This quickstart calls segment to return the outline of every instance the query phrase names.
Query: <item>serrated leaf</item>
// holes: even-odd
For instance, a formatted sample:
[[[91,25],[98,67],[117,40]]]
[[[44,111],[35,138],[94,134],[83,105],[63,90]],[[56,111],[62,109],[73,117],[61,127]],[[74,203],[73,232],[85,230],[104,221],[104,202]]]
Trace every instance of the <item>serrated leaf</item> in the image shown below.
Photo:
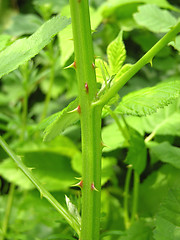
[[[67,26],[70,22],[70,20],[65,17],[57,16],[56,16],[42,25],[34,34],[27,38],[22,39],[15,41],[12,45],[8,47],[0,53],[0,77],[16,69],[20,65],[27,61],[39,53],[52,39],[56,34]]]
[[[151,4],[146,4],[148,5],[139,6],[138,11],[138,13],[135,13],[134,16],[135,21],[141,26],[145,27],[149,30],[153,32],[168,32],[172,26],[173,26],[177,23],[177,19],[169,12],[167,10],[163,10],[158,7],[158,6]]]
[[[171,146],[168,142],[165,142],[161,143],[156,146],[154,146],[150,148],[152,152],[156,155],[157,158],[163,162],[168,163],[175,167],[180,169],[180,149],[177,147]]]
[[[11,36],[6,34],[1,34],[0,37],[0,51],[2,51],[6,46],[10,40]]]
[[[156,223],[155,221],[156,228],[154,232],[154,236],[155,240],[179,240],[180,238],[180,188],[175,188],[170,190],[167,196],[164,200],[161,205],[158,213],[156,217]]]
[[[141,89],[141,90],[133,92],[129,94],[122,98],[122,100],[118,106],[115,110],[116,113],[131,115],[138,116],[144,116],[149,115],[157,111],[158,108],[163,108],[171,103],[176,99],[177,99],[180,94],[180,81],[176,80],[176,81],[163,82],[153,87]]]
[[[147,152],[146,147],[144,142],[144,138],[136,131],[134,129],[130,128],[130,145],[129,150],[127,155],[126,160],[125,162],[132,165],[133,169],[140,175],[144,170],[146,165],[146,160]]]
[[[138,220],[140,221],[135,222],[126,232],[125,236],[119,238],[121,239],[118,240],[153,240],[152,233],[153,226],[152,223],[146,223],[146,222],[142,220]]]
[[[97,58],[96,60],[95,58],[95,63],[96,69],[95,67],[96,75],[97,82],[102,83],[105,81],[108,81],[109,77],[110,79],[109,71],[109,67],[107,63],[107,62],[104,61],[104,60]]]
[[[118,36],[117,36],[115,40],[114,40],[109,44],[107,48],[107,52],[108,60],[110,68],[110,75],[114,75],[118,73],[121,68],[123,63],[124,63],[126,56],[126,52],[124,44],[122,38],[122,31],[121,31]]]
[[[46,119],[45,120],[43,124],[42,122],[42,126],[44,123],[46,126],[47,122],[49,124],[46,128],[44,134],[44,141],[49,141],[56,137],[57,136],[64,130],[79,120],[79,114],[77,111],[71,112],[72,111],[76,109],[78,105],[78,99],[76,99],[72,102],[65,108],[60,112],[53,115]]]

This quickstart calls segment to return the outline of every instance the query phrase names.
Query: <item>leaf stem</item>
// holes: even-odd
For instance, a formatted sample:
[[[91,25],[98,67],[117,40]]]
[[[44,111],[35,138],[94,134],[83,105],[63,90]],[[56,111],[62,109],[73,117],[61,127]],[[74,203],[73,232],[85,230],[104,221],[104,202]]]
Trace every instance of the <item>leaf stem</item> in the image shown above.
[[[125,228],[128,229],[130,225],[129,212],[129,203],[128,205],[129,199],[129,194],[130,182],[132,174],[132,167],[129,166],[126,174],[125,184],[124,195],[124,220]]]
[[[103,107],[106,103],[107,104],[110,99],[117,94],[120,89],[126,84],[128,80],[134,76],[142,67],[148,63],[150,63],[155,55],[166,45],[175,37],[180,30],[180,21],[173,27],[172,27],[170,31],[155,44],[144,56],[139,60],[124,74],[120,77],[118,81],[114,83],[108,91],[97,101],[92,104],[97,105],[99,105]]]
[[[15,186],[12,182],[10,185],[10,189],[8,195],[7,203],[6,207],[5,214],[2,225],[2,238],[1,236],[0,240],[4,240],[5,239],[8,227],[8,224],[11,211],[13,202],[13,198],[14,194]]]
[[[135,170],[134,172],[134,181],[133,192],[133,196],[132,211],[131,220],[131,224],[133,223],[137,216],[138,203],[139,187],[140,178],[138,173]]]
[[[17,165],[21,170],[29,179],[35,186],[39,191],[42,197],[45,197],[51,204],[65,219],[69,224],[76,232],[79,236],[80,232],[80,226],[78,222],[68,213],[66,209],[64,209],[62,205],[49,193],[39,181],[32,173],[24,164],[21,160],[21,158],[14,153],[9,147],[8,145],[0,135],[0,144],[5,151],[9,156],[11,158],[15,161]]]

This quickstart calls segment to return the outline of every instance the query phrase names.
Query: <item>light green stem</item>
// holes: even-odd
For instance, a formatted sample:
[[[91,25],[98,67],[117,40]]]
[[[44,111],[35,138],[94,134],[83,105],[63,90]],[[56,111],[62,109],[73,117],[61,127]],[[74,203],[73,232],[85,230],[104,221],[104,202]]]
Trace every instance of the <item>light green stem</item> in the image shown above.
[[[138,202],[139,190],[139,186],[140,178],[139,174],[135,171],[134,172],[134,180],[133,185],[134,183],[133,190],[133,197],[132,208],[131,223],[132,224],[137,217]]]
[[[101,180],[101,149],[102,151],[101,142],[101,106],[93,107],[92,102],[96,99],[97,89],[94,61],[94,55],[92,41],[89,12],[89,5],[88,0],[70,0],[71,16],[72,22],[76,69],[78,84],[80,110],[82,148],[83,174],[82,175],[83,182],[82,195],[82,213],[81,240],[99,240],[100,218],[100,202]],[[95,192],[94,186],[99,190]]]
[[[39,181],[32,173],[23,163],[19,157],[9,148],[8,144],[4,141],[2,137],[0,135],[0,144],[5,151],[9,156],[11,158],[15,161],[17,165],[21,170],[29,179],[35,186],[39,191],[42,197],[45,197],[60,214],[64,217],[71,227],[75,230],[78,235],[80,234],[80,226],[78,222],[68,213],[66,209],[63,208],[60,204],[44,187]]]
[[[15,187],[16,186],[12,183],[11,182],[10,189],[8,194],[8,198],[6,207],[5,214],[2,225],[2,238],[1,236],[0,240],[4,240],[6,237],[6,235],[8,227],[9,219],[12,207],[14,193]]]
[[[130,225],[129,212],[129,203],[128,205],[129,199],[129,194],[130,182],[132,174],[132,167],[129,167],[126,174],[125,184],[124,195],[124,220],[125,228],[128,229]]]
[[[150,63],[155,55],[166,45],[175,37],[180,30],[180,21],[179,21],[176,26],[172,27],[172,29],[163,37],[148,51],[145,55],[130,68],[127,72],[120,77],[118,81],[111,86],[111,87],[98,101],[94,102],[94,105],[99,105],[104,106],[111,98],[117,94],[120,89],[126,84],[128,80],[134,76],[142,67],[148,63]]]

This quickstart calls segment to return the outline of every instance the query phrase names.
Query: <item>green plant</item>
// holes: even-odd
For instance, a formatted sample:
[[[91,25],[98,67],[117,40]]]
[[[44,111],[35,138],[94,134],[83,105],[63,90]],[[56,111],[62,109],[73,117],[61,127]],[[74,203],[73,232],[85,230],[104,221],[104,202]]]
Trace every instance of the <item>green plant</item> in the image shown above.
[[[158,109],[163,108],[171,103],[178,109],[177,101],[180,91],[180,82],[178,77],[160,83],[153,87],[147,87],[135,92],[130,93],[123,97],[120,102],[118,92],[143,66],[149,63],[153,65],[153,57],[170,42],[177,48],[172,41],[180,31],[180,22],[168,12],[153,5],[144,5],[139,7],[139,12],[133,16],[139,24],[143,23],[150,30],[167,32],[149,51],[134,64],[123,64],[126,57],[126,50],[122,39],[123,35],[122,30],[118,35],[107,47],[108,63],[100,58],[94,59],[89,13],[89,5],[87,0],[70,0],[71,16],[75,58],[73,64],[69,66],[75,69],[78,82],[78,97],[69,104],[66,108],[44,120],[38,125],[28,131],[27,117],[28,99],[40,79],[36,76],[34,68],[29,63],[25,63],[20,69],[23,82],[23,99],[22,110],[19,115],[22,121],[22,127],[20,133],[15,134],[20,137],[20,141],[11,147],[15,149],[20,147],[20,151],[25,157],[24,161],[13,152],[1,136],[0,143],[5,151],[16,163],[23,173],[27,176],[40,192],[41,196],[46,198],[58,211],[75,231],[77,236],[82,240],[100,239],[101,181],[101,159],[103,144],[101,137],[101,118],[110,114],[114,120],[123,137],[124,145],[128,150],[125,162],[129,165],[126,175],[124,191],[124,204],[123,208],[124,214],[123,220],[126,231],[112,232],[107,233],[110,237],[115,235],[119,239],[134,239],[134,235],[147,233],[152,236],[152,223],[142,220],[137,220],[139,190],[140,184],[140,176],[145,169],[147,158],[147,148],[164,162],[168,162],[178,168],[177,158],[179,151],[166,143],[157,143],[151,141],[162,126],[161,122],[145,139],[133,126],[135,119],[125,118],[124,115],[139,116],[141,117],[155,113]],[[38,131],[45,128],[44,140],[51,141],[64,130],[79,120],[81,125],[82,167],[82,176],[77,186],[81,186],[82,196],[82,214],[81,221],[75,206],[66,197],[68,210],[59,203],[45,188],[34,175],[31,169],[27,168],[23,162],[30,164],[37,164],[32,160],[38,150],[39,158],[43,159],[42,151],[48,152],[52,151],[51,155],[60,153],[67,157],[75,155],[74,162],[81,158],[81,154],[70,142],[66,143],[69,148],[73,149],[72,153],[65,153],[65,149],[60,150],[55,147],[60,143],[54,141],[54,147],[38,143],[38,149],[34,146],[35,152],[28,152],[25,145],[24,150],[22,142],[30,139],[34,132],[39,139]],[[48,45],[47,51],[41,54],[47,57],[47,63],[50,73],[50,83],[42,113],[41,120],[45,118],[52,93],[52,88],[55,77],[56,62],[60,59],[50,42],[52,37],[60,31],[67,28],[70,23],[68,18],[56,16],[42,25],[34,34],[26,39],[19,39],[0,53],[0,59],[2,63],[0,67],[0,77],[14,70],[20,65],[27,61],[40,52],[41,49]],[[146,11],[151,11],[159,16],[163,13],[166,18],[170,19],[167,23],[159,20],[159,29],[157,30],[157,24],[153,22],[149,26],[142,17]],[[156,240],[161,239],[163,222],[161,218],[165,217],[160,211],[157,216],[157,228],[154,236]],[[49,6],[41,7],[39,2],[39,11],[45,20],[49,18],[48,12]],[[179,190],[173,190],[167,197],[167,201],[160,209],[168,208],[168,200],[179,194]],[[160,155],[168,148],[174,153],[174,160]],[[130,211],[129,203],[130,185],[133,175],[132,208]],[[5,216],[5,227],[3,227],[2,240],[6,234],[9,215]],[[57,190],[53,182],[47,187],[51,190]],[[171,226],[172,230],[179,224],[178,220]],[[177,9],[167,4],[167,8],[177,11]],[[6,170],[9,163],[7,159],[4,166]],[[12,200],[13,191],[8,194]],[[33,81],[29,80],[34,72]],[[9,211],[13,201],[6,210]],[[57,235],[61,240],[64,236]],[[11,137],[16,133],[11,132]],[[62,138],[61,143],[66,140]],[[6,126],[3,125],[6,132]],[[10,137],[5,135],[6,139]],[[121,117],[119,120],[118,113]]]

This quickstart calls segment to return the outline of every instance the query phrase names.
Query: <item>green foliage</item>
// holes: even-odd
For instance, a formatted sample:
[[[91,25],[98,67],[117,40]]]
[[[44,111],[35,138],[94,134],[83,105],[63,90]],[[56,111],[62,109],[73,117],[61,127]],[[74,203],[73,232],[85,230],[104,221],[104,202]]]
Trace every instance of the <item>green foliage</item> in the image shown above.
[[[139,174],[141,174],[144,170],[146,166],[146,162],[147,154],[146,147],[144,142],[144,138],[137,132],[133,129],[130,129],[130,137],[131,135],[130,141],[130,145],[128,153],[126,159],[126,163],[131,164],[134,170]]]
[[[49,141],[58,135],[64,130],[68,127],[73,124],[79,120],[79,114],[77,110],[76,109],[78,105],[78,99],[77,99],[72,102],[65,108],[59,113],[57,113],[51,116],[42,123],[40,128],[46,126],[47,126],[45,132],[44,140]]]
[[[110,70],[110,74],[113,75],[117,73],[118,73],[121,68],[124,61],[125,61],[126,55],[125,47],[122,40],[122,32],[120,32],[116,39],[114,41],[110,43],[107,49],[108,63],[109,61]]]
[[[0,62],[2,63],[0,67],[0,77],[14,70],[20,65],[25,62],[29,60],[36,55],[51,41],[53,36],[54,36],[69,24],[69,20],[67,18],[63,17],[57,16],[48,21],[41,26],[33,35],[26,39],[21,39],[16,41],[10,46],[0,53]]]
[[[180,236],[180,220],[179,216],[180,210],[180,190],[179,188],[175,188],[170,190],[166,198],[164,199],[156,217],[156,228],[154,232],[154,234],[155,240],[167,239],[168,240],[178,240]]]
[[[139,12],[133,15],[137,23],[142,26],[147,28],[149,30],[155,32],[167,32],[169,31],[171,27],[175,25],[177,21],[175,17],[172,15],[166,10],[162,10],[155,5],[149,4],[141,6],[138,8]]]
[[[179,92],[180,86],[180,82],[178,79],[177,81],[173,81],[165,82],[159,84],[153,87],[149,88],[145,88],[143,89],[129,94],[124,97],[115,111],[118,113],[131,115],[144,116],[149,115],[157,111],[158,108],[162,108],[173,102],[174,100],[178,98],[180,91]]]

